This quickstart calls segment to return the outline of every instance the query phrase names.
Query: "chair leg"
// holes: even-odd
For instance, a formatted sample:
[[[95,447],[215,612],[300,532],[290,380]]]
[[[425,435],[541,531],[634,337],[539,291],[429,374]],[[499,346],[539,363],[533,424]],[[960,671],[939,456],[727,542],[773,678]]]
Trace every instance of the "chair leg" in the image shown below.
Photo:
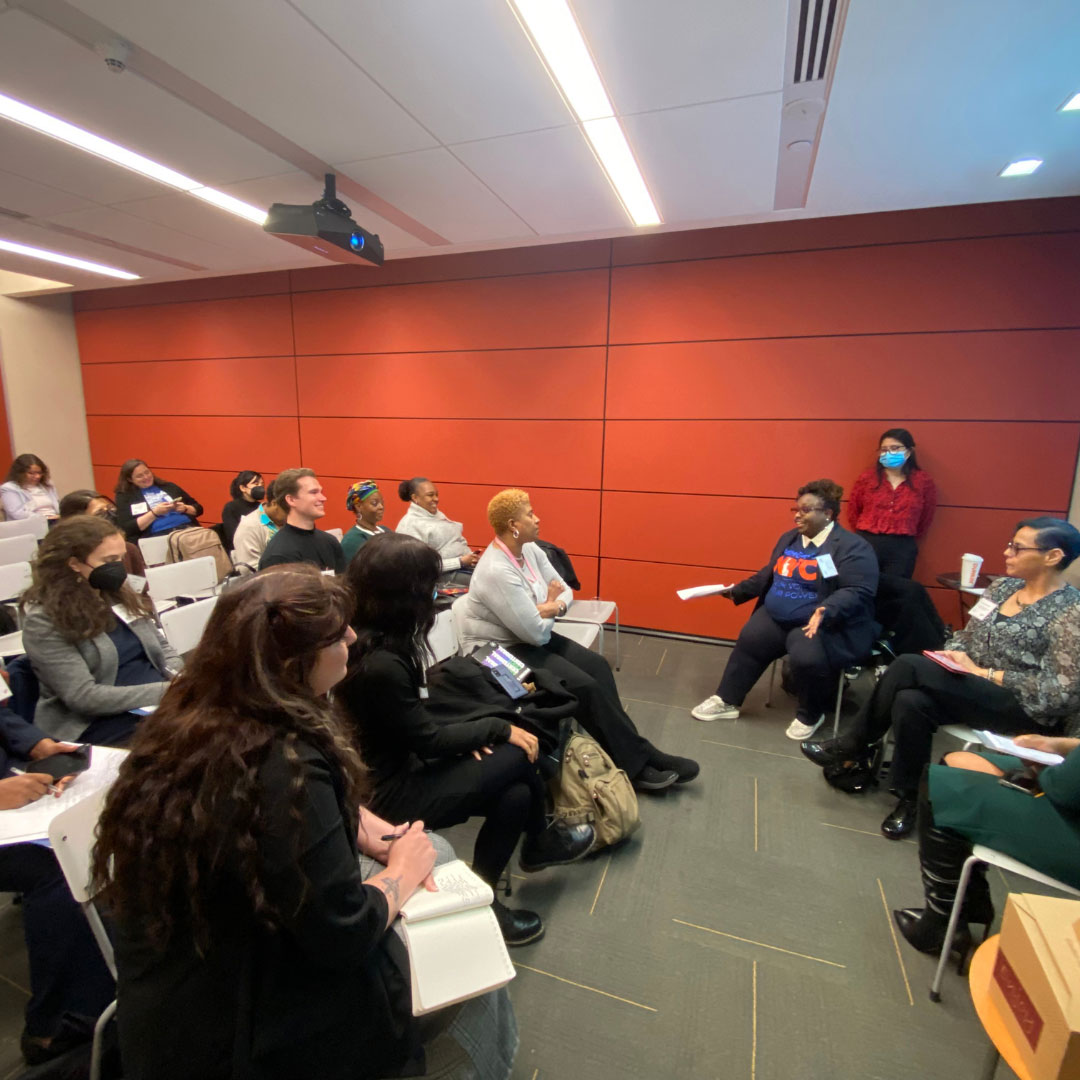
[[[601,656],[604,656],[603,633],[603,626],[598,623],[598,632],[596,640],[597,648]]]
[[[619,612],[617,603],[614,607],[615,627],[615,638],[616,660],[615,671],[621,670],[620,641]]]
[[[90,1067],[90,1080],[100,1080],[102,1057],[103,1053],[102,1046],[103,1035],[106,1027],[115,1014],[118,1002],[114,999],[101,1014],[95,1024],[92,1047]]]
[[[935,1002],[940,1002],[940,988],[959,920],[966,892],[975,864],[980,861],[973,855],[967,858],[963,866],[938,964],[930,991],[930,999]]]
[[[838,688],[835,707],[833,731],[833,740],[837,739],[839,735],[839,727],[843,695],[845,687],[845,675],[842,669],[839,676]]]

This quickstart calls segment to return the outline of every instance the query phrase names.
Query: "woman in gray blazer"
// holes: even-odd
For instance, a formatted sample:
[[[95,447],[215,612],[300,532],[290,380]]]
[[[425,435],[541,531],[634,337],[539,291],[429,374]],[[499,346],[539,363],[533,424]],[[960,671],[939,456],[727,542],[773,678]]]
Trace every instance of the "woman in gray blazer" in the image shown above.
[[[80,515],[63,520],[43,539],[33,571],[33,584],[23,596],[23,644],[41,689],[34,723],[53,738],[120,746],[130,738],[140,715],[131,711],[157,704],[182,661],[155,625],[152,601],[130,588],[122,561],[126,550],[123,534],[106,519]]]

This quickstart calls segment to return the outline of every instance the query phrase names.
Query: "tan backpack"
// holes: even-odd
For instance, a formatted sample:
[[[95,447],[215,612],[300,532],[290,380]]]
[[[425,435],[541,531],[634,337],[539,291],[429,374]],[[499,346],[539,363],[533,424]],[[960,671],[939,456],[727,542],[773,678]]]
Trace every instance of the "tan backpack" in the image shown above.
[[[219,584],[233,571],[233,565],[218,536],[213,530],[200,527],[191,527],[175,530],[168,535],[168,548],[167,563],[174,563],[209,556],[215,559],[217,571],[217,580]]]
[[[617,843],[634,833],[640,825],[637,798],[626,772],[616,767],[597,742],[588,735],[572,734],[566,743],[559,772],[550,782],[555,816],[569,824],[592,823],[597,837],[594,850]]]

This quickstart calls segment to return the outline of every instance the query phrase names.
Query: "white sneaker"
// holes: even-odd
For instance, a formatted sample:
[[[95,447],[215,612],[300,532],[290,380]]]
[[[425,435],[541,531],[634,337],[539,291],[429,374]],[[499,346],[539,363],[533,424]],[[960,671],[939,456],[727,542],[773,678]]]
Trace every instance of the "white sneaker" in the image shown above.
[[[716,695],[712,695],[691,710],[691,715],[696,719],[702,721],[710,721],[732,719],[737,719],[740,714],[739,708],[728,704]]]
[[[807,724],[801,721],[796,717],[791,723],[786,731],[787,737],[793,740],[801,742],[811,738],[821,726],[825,719],[824,713],[822,714],[816,723],[812,725]]]

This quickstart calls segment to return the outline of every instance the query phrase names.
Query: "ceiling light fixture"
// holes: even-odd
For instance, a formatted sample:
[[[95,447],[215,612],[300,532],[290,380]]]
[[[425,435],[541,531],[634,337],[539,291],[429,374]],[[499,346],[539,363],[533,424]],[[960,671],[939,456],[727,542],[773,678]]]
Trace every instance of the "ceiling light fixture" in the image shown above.
[[[1058,111],[1080,111],[1080,91],[1069,97],[1060,107]]]
[[[0,93],[0,116],[92,154],[158,182],[192,195],[248,220],[261,225],[266,217],[266,212],[207,186],[151,159],[8,96]]]
[[[1022,159],[1010,163],[1001,170],[998,175],[1002,177],[1008,177],[1025,176],[1033,174],[1043,163],[1043,159]]]
[[[103,275],[126,280],[138,280],[139,275],[94,262],[35,247],[0,239],[0,250],[8,251],[12,253],[68,266]]]
[[[576,20],[566,0],[508,0],[565,101],[582,126],[585,135],[626,211],[636,226],[661,224],[660,217]]]

